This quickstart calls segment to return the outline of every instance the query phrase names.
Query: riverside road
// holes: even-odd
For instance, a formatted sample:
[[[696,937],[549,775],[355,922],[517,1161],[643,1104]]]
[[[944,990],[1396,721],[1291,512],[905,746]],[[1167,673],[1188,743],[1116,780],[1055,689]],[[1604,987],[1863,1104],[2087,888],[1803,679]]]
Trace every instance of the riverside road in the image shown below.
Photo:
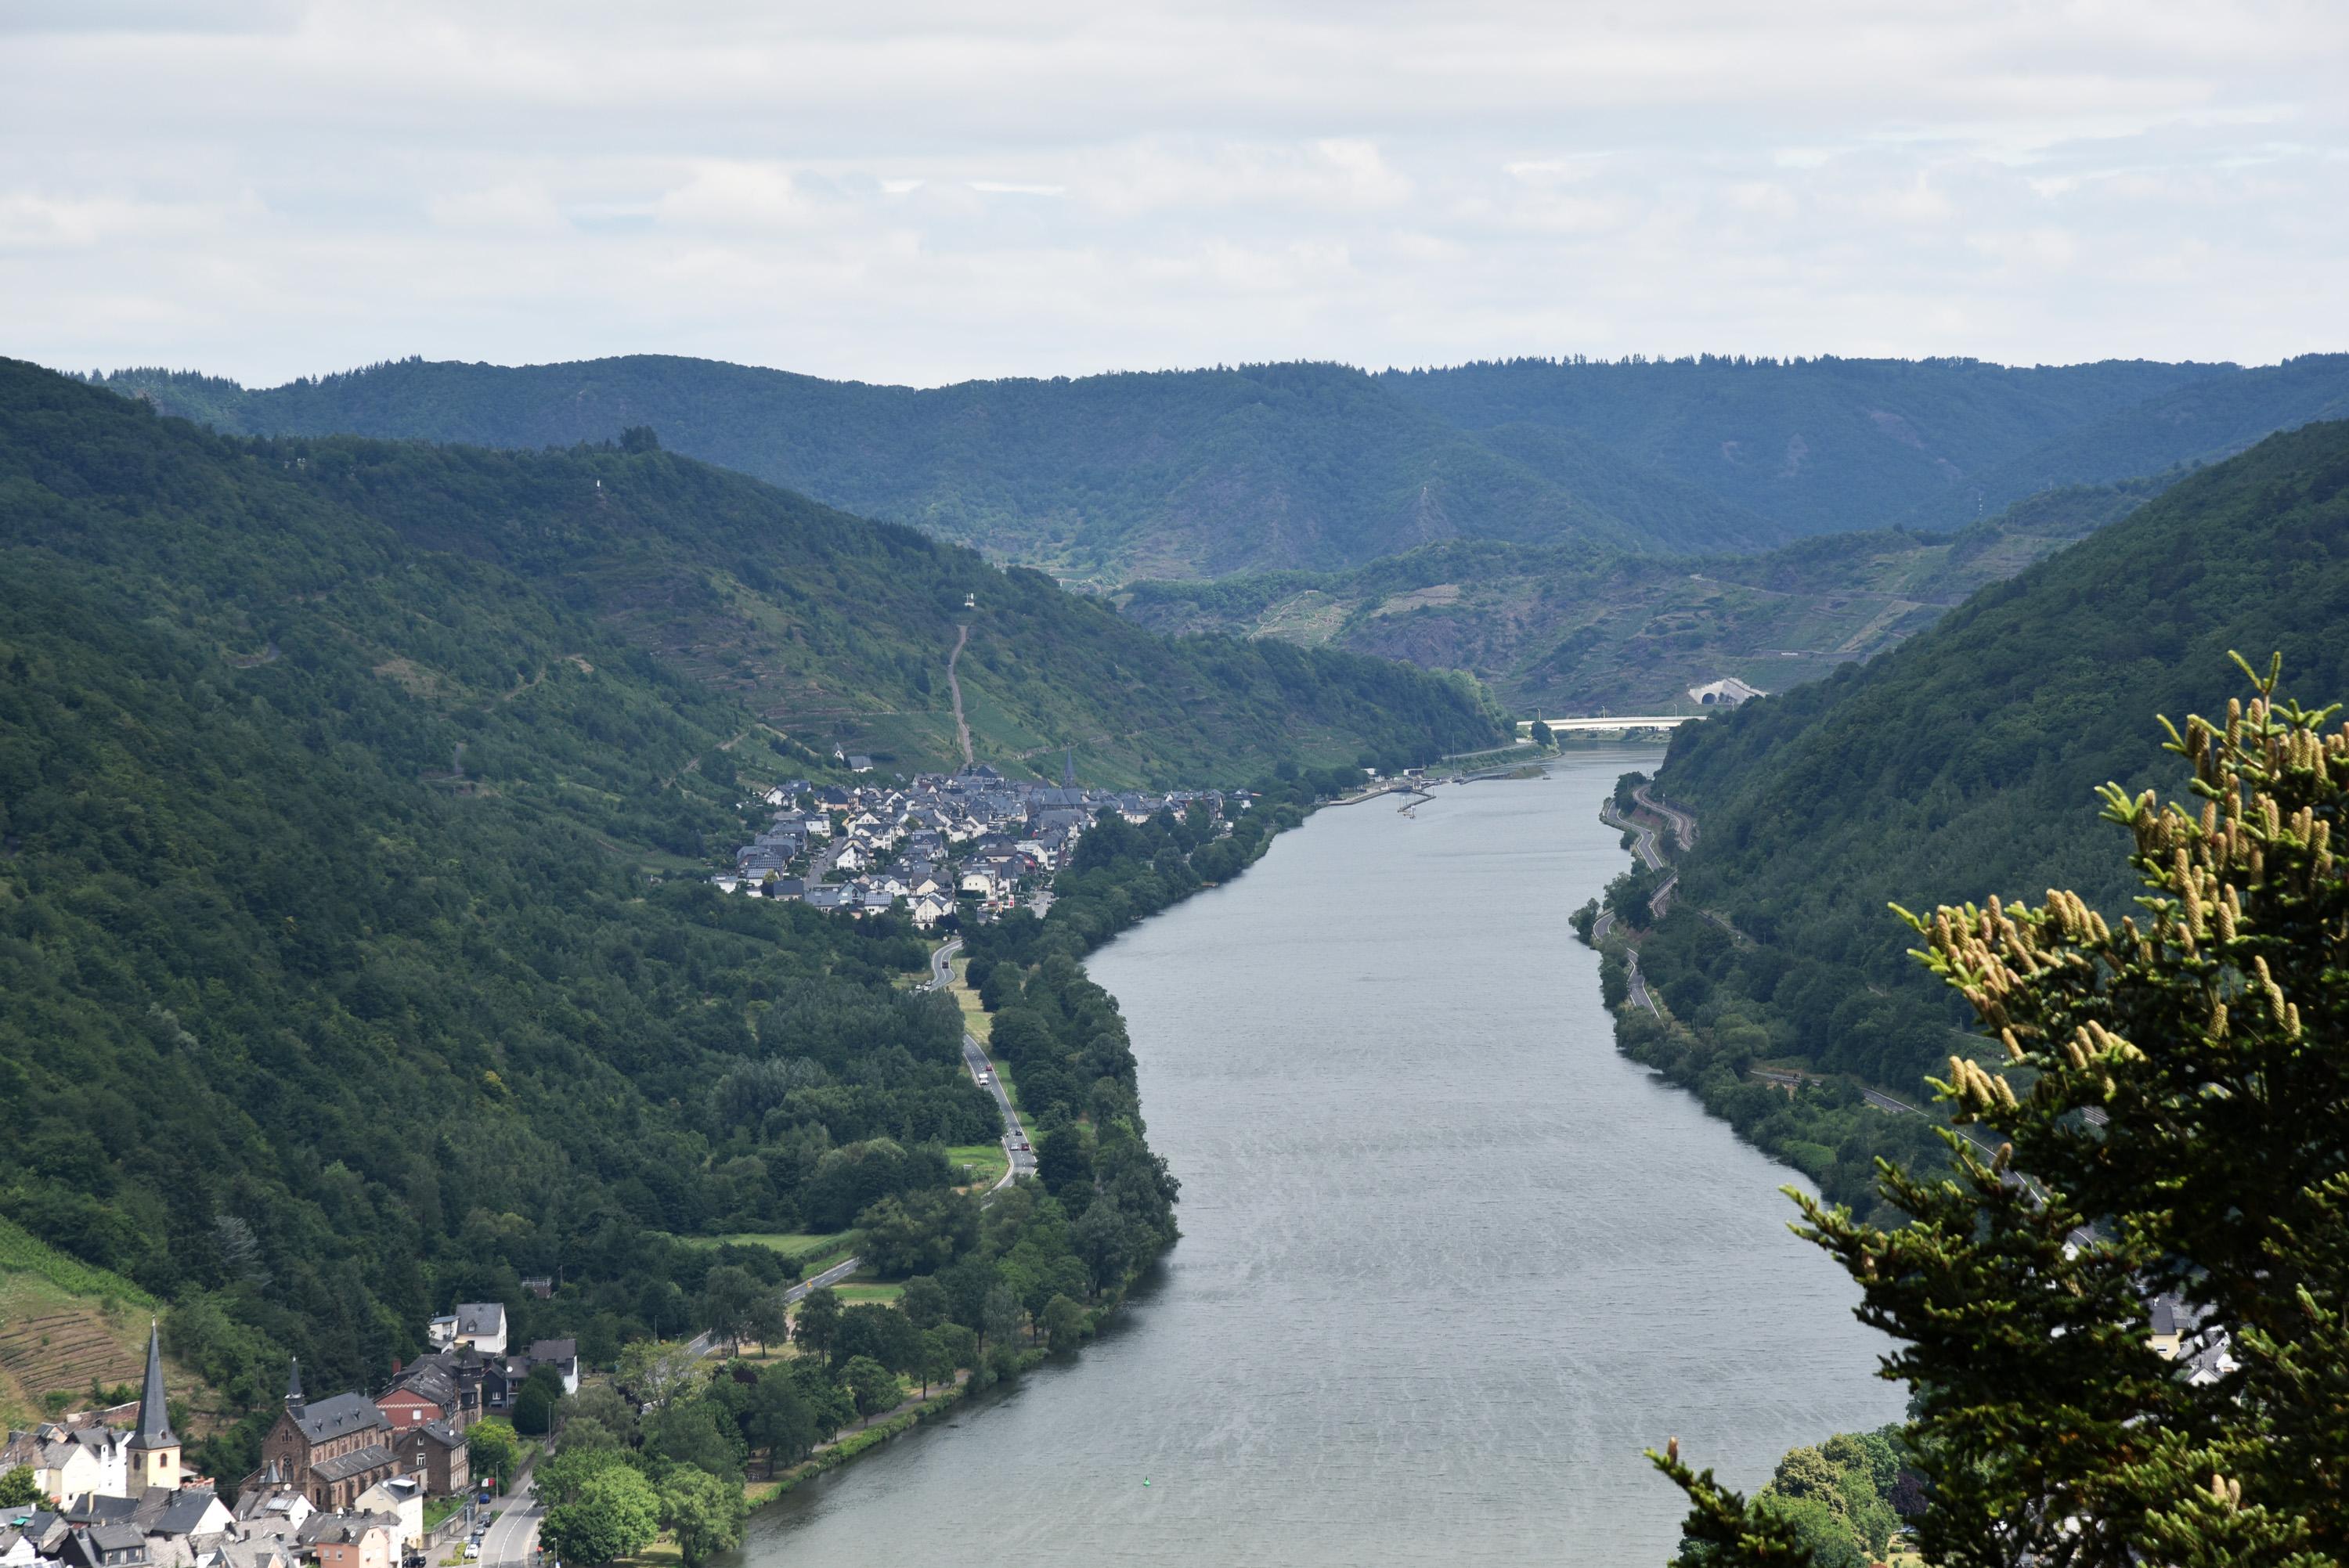
[[[1243,874],[1138,924],[1086,960],[1129,1022],[1153,1145],[1182,1180],[1182,1238],[1100,1338],[761,1511],[740,1554],[740,1568],[895,1568],[989,1553],[1035,1568],[1171,1568],[1232,1561],[1324,1568],[1392,1560],[1468,1568],[1609,1568],[1670,1557],[1686,1504],[1640,1455],[1673,1434],[1730,1486],[1758,1488],[1788,1448],[1899,1418],[1901,1395],[1874,1375],[1889,1342],[1851,1316],[1857,1290],[1833,1261],[1787,1233],[1789,1177],[1684,1094],[1619,1055],[1598,988],[1599,955],[1570,941],[1568,913],[1623,868],[1624,855],[1591,808],[1623,770],[1655,766],[1654,747],[1595,748],[1544,762],[1549,777],[1439,789],[1411,816],[1381,810],[1319,811]]]
[[[538,1506],[533,1478],[526,1472],[516,1480],[512,1492],[502,1501],[482,1539],[481,1560],[483,1568],[524,1568],[533,1559],[544,1511]]]

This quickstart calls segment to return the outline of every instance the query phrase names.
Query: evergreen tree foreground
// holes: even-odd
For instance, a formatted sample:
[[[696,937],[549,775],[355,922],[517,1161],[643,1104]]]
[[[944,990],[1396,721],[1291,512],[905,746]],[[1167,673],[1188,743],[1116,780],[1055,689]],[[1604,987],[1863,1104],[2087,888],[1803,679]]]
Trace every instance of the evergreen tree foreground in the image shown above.
[[[1951,1565],[2266,1564],[2307,1568],[2349,1561],[2349,881],[2330,841],[2349,805],[2349,727],[2279,696],[2280,657],[2219,722],[2192,717],[2165,747],[2193,767],[2191,808],[2106,786],[2104,817],[2131,833],[2140,913],[2115,923],[2058,889],[2040,905],[1968,905],[1906,918],[1924,943],[1917,956],[1967,1000],[2006,1059],[1993,1068],[1958,1056],[1938,1088],[1955,1109],[1949,1175],[1928,1181],[1879,1163],[1882,1196],[1909,1222],[1888,1231],[1796,1193],[1804,1235],[1832,1253],[1863,1287],[1862,1317],[1903,1342],[1884,1370],[1914,1390],[1903,1458],[1927,1482],[1914,1542],[1928,1563]],[[1809,1532],[1783,1503],[1742,1498],[1682,1460],[1676,1441],[1654,1460],[1691,1497],[1682,1563],[1759,1565],[1813,1563]],[[2148,1344],[2148,1303],[2163,1294],[2186,1303],[2199,1343],[2230,1347],[2195,1377]]]

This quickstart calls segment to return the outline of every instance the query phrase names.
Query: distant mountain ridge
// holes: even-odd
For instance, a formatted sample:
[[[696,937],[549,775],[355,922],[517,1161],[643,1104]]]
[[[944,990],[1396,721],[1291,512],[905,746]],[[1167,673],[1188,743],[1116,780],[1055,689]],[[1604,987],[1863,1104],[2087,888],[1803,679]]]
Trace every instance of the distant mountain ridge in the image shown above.
[[[1728,674],[1775,691],[1893,646],[1977,586],[2031,562],[2122,511],[2079,493],[2115,487],[2135,500],[2277,431],[2349,410],[2349,354],[2259,366],[2129,361],[2016,368],[1962,359],[1519,359],[1372,375],[1330,363],[974,382],[931,389],[848,383],[705,360],[648,356],[515,368],[407,360],[256,391],[194,373],[119,371],[105,385],[231,431],[371,435],[527,449],[594,443],[639,426],[682,452],[1102,592],[1158,630],[1267,635],[1475,673],[1519,704],[1564,714],[1658,700]]]
[[[1456,535],[1542,542],[1582,538],[1635,551],[1699,538],[1737,548],[1771,542],[1775,531],[1731,505],[1568,438],[1506,449],[1457,430],[1349,367],[1308,364],[1044,380],[975,382],[931,390],[841,382],[702,360],[637,356],[520,368],[404,361],[253,392],[212,377],[124,372],[108,384],[221,428],[252,434],[346,433],[507,447],[562,446],[607,438],[631,425],[655,428],[665,445],[866,515],[911,524],[1005,560],[1106,585],[1135,576],[1219,575],[1240,570],[1340,567]]]
[[[1792,361],[1711,356],[1640,362],[1521,359],[1381,375],[1381,383],[1464,430],[1513,427],[1580,431],[1622,459],[1656,469],[1771,520],[1784,539],[1887,526],[1909,510],[1961,490],[1971,477],[2063,433],[2205,380],[2241,375],[2234,366],[2116,360],[2065,366],[2009,367],[1967,359],[1886,360],[1826,357]],[[2109,478],[2133,477],[2178,459],[2167,458]]]
[[[2272,367],[2121,361],[2013,368],[1965,359],[1520,359],[1371,375],[1339,365],[1301,363],[1067,378],[975,381],[929,390],[843,382],[719,362],[654,355],[517,367],[405,360],[258,390],[185,372],[118,371],[106,384],[224,429],[250,433],[348,433],[507,447],[569,446],[649,425],[669,449],[733,468],[862,514],[905,523],[1092,585],[1284,570],[1337,571],[1449,539],[1595,544],[1635,553],[1745,554],[1814,535],[1911,524],[1947,531],[2050,487],[2124,480],[2209,459],[2340,408],[2349,397],[2349,355],[2309,355]]]
[[[2225,459],[2277,432],[2349,416],[2349,354],[2305,355],[2279,364],[2189,382],[2143,404],[2117,410],[2052,439],[1974,478],[1958,492],[1919,508],[1908,521],[1924,526],[1949,526],[1963,521],[1979,508],[1995,510],[2039,492],[2067,485],[2098,484]]]

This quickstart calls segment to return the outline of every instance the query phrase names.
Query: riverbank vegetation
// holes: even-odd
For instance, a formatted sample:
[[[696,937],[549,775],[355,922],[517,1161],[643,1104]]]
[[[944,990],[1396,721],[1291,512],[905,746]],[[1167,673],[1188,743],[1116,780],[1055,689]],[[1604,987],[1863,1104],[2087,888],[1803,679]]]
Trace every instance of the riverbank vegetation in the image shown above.
[[[2349,818],[2349,730],[2339,705],[2308,711],[2280,692],[2281,656],[2220,715],[2167,727],[2166,750],[2191,773],[2184,804],[2113,784],[2101,792],[2109,832],[2079,834],[2127,868],[2140,890],[2136,913],[2110,920],[2074,891],[1905,916],[1921,967],[1961,999],[2002,1049],[1992,1069],[1952,1054],[1939,1089],[1959,1120],[1982,1128],[1993,1152],[1950,1133],[1950,1178],[1888,1167],[1879,1188],[1899,1222],[1882,1226],[1798,1194],[1805,1235],[1835,1256],[1862,1289],[1862,1315],[1899,1342],[1887,1368],[1914,1393],[1901,1452],[1926,1482],[1915,1535],[1928,1562],[2319,1565],[2349,1561],[2349,1442],[2338,1391],[2349,1383],[2349,1166],[2339,1130],[2349,1115],[2349,1070],[2338,1045],[2349,1022],[2349,866],[2334,853],[2332,828]],[[1670,1452],[1657,1460],[1690,1494],[1690,1562],[1724,1565],[1797,1563],[1810,1556],[1807,1532],[1778,1502],[1737,1498]]]
[[[2313,685],[2349,690],[2349,425],[2325,424],[2280,437],[2186,480],[2085,542],[1974,599],[1899,650],[1863,667],[1676,731],[1658,779],[1667,797],[1698,813],[1702,843],[1678,861],[1682,880],[1670,914],[1640,937],[1640,968],[1673,1023],[1627,1015],[1619,1029],[1626,1051],[1693,1090],[1761,1146],[1802,1169],[1833,1201],[1873,1210],[1877,1157],[1931,1170],[1939,1146],[1923,1117],[1868,1106],[1859,1092],[1869,1086],[1920,1106],[1951,1053],[1982,1057],[1989,1043],[1967,1033],[1965,1010],[1912,972],[1910,934],[1884,911],[1889,901],[1957,900],[1992,887],[2010,898],[2067,883],[2112,918],[2126,912],[2130,888],[2077,832],[2106,779],[2140,789],[2157,778],[2161,754],[2129,715],[2210,709],[2225,699],[2228,647],[2279,648]],[[1792,1068],[1823,1080],[1773,1088],[1748,1079],[1755,1062]]]
[[[1019,698],[1051,732],[1149,730],[1115,765],[1240,776],[1280,755],[1449,750],[1498,732],[1465,684],[1282,650],[1164,642],[1027,577],[630,442],[567,453],[487,453],[363,441],[225,439],[31,366],[0,362],[0,1098],[12,1115],[0,1215],[45,1245],[162,1303],[167,1349],[230,1407],[191,1442],[190,1462],[230,1481],[252,1470],[292,1353],[320,1387],[373,1389],[453,1300],[504,1301],[518,1340],[575,1334],[585,1361],[610,1366],[626,1344],[702,1326],[741,1278],[769,1296],[800,1260],[737,1236],[839,1233],[866,1221],[907,1260],[960,1226],[952,1148],[997,1137],[994,1108],[962,1069],[954,1004],[903,986],[928,957],[910,925],[719,894],[701,876],[752,821],[744,784],[823,768],[830,755],[750,706],[777,679],[827,713],[913,703],[971,583],[999,599],[998,643],[963,661],[964,678]],[[757,623],[759,645],[701,638],[735,615]],[[1107,706],[1055,707],[1078,684]]]

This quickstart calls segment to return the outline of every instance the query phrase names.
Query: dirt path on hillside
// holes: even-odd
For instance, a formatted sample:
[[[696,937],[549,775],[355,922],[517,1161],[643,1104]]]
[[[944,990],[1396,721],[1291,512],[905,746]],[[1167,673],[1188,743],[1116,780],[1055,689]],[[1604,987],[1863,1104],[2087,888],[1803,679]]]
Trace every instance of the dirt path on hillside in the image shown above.
[[[957,674],[957,665],[968,641],[969,628],[967,624],[958,627],[957,643],[947,662],[947,676],[949,686],[956,727],[963,761],[966,767],[972,765],[975,759],[969,730],[965,716],[961,690]]]

